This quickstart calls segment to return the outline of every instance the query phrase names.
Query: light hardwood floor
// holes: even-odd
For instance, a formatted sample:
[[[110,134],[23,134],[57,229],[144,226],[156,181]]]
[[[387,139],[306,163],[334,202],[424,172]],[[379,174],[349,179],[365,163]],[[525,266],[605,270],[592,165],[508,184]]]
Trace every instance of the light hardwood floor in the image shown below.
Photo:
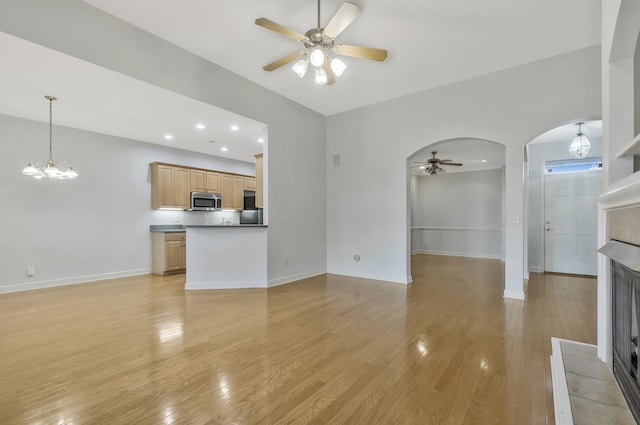
[[[0,296],[0,424],[267,424],[553,424],[550,370],[551,336],[591,343],[596,343],[596,280],[576,277],[533,275],[527,287],[527,302],[503,299],[503,267],[500,261],[439,256],[417,255],[412,258],[414,283],[410,286],[331,275],[325,275],[266,290],[183,291],[184,275],[162,277],[149,275]]]

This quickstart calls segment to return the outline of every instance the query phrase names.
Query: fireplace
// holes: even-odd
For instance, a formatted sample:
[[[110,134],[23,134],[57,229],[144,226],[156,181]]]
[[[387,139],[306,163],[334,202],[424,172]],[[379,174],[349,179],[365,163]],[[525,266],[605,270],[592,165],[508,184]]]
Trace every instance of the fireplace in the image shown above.
[[[612,354],[613,372],[625,397],[636,422],[640,423],[640,379],[639,360],[640,300],[640,247],[632,244],[615,241],[610,241],[599,251],[610,258],[611,263],[612,315]]]

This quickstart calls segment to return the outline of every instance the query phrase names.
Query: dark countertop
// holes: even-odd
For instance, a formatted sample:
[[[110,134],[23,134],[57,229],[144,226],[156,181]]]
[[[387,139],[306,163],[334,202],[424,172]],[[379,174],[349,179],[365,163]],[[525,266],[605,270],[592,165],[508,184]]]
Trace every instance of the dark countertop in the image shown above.
[[[185,232],[184,226],[179,224],[175,224],[177,225],[150,225],[150,232],[172,233]]]
[[[264,228],[268,227],[267,225],[263,224],[235,224],[231,225],[211,224],[205,224],[203,225],[186,225],[183,227],[188,228],[244,228],[249,227],[253,228],[257,227],[260,228],[264,227]]]
[[[267,228],[267,225],[261,224],[244,224],[232,225],[210,224],[205,224],[201,225],[150,225],[150,232],[171,233],[176,233],[185,232],[187,227],[196,228],[230,228],[263,227]]]

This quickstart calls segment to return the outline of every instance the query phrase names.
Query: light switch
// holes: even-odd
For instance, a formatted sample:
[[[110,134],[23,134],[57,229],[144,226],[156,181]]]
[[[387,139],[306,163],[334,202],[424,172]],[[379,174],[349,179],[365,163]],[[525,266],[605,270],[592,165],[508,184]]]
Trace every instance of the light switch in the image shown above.
[[[519,216],[517,215],[512,215],[508,216],[508,223],[512,224],[516,224],[519,223]]]

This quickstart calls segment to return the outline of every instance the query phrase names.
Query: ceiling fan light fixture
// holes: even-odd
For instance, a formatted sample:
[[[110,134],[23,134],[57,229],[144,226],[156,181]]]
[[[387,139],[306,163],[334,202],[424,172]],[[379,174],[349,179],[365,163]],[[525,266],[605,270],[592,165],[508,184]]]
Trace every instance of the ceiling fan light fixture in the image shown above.
[[[301,79],[306,74],[308,67],[309,63],[307,59],[302,59],[298,61],[297,61],[292,68],[292,69]]]
[[[313,66],[318,67],[322,66],[324,63],[324,53],[321,48],[315,48],[312,52],[310,56],[310,61]]]
[[[316,84],[322,85],[326,84],[328,80],[327,75],[324,69],[322,68],[316,68],[315,81]]]
[[[347,66],[344,62],[337,58],[333,58],[331,61],[331,68],[334,73],[338,77],[342,75]]]

